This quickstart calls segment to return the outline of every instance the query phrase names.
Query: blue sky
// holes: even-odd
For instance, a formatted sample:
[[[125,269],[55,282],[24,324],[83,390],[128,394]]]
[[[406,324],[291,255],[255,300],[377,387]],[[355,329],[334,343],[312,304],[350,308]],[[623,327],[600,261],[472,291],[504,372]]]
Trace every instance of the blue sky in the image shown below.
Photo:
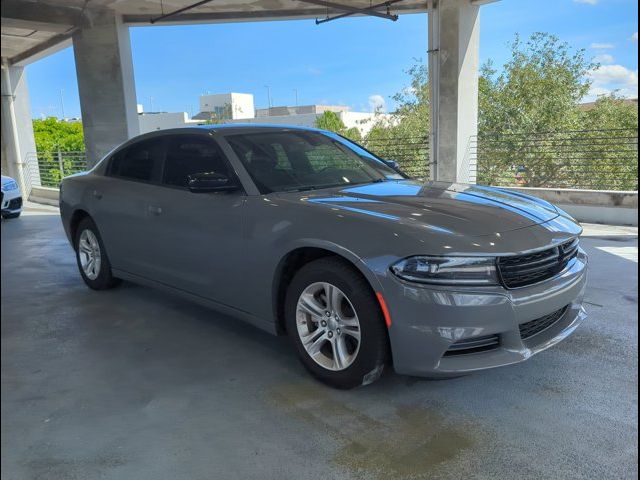
[[[404,15],[396,23],[374,18],[352,18],[316,26],[313,21],[226,24],[161,27],[139,27],[131,29],[131,37],[138,102],[147,110],[197,112],[198,96],[204,93],[240,92],[254,94],[257,108],[267,106],[266,84],[270,86],[274,105],[293,104],[297,88],[300,104],[326,103],[347,105],[358,111],[368,111],[383,101],[387,110],[394,108],[391,96],[405,87],[409,81],[405,71],[418,59],[425,60],[427,45],[427,15]],[[525,37],[537,31],[554,33],[575,48],[585,48],[590,56],[597,57],[603,67],[591,74],[594,81],[592,96],[616,90],[627,96],[637,97],[638,2],[630,0],[503,0],[481,8],[481,61],[492,58],[498,67],[508,58],[508,45],[516,32]],[[28,77],[33,117],[61,115],[61,90],[66,117],[80,116],[73,52],[70,48],[28,66]]]

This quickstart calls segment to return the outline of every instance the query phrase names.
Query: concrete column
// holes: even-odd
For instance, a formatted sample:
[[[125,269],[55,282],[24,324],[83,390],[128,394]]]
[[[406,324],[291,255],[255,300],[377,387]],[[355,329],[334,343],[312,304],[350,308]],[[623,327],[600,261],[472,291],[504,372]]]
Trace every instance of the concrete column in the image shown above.
[[[40,184],[39,172],[37,167],[36,148],[34,137],[27,81],[24,67],[18,66],[11,66],[3,61],[1,86],[2,98],[1,123],[2,149],[2,173],[15,178],[18,182],[24,198],[28,198],[31,186]]]
[[[88,165],[92,166],[114,147],[131,137],[137,135],[139,130],[137,114],[135,89],[129,32],[128,27],[122,24],[121,18],[111,12],[103,12],[92,18],[90,23],[73,34],[73,44]]]
[[[468,0],[449,0],[443,1],[433,0],[429,10],[429,63],[431,94],[431,176],[434,180],[450,182],[475,183],[476,177],[475,145],[477,140],[479,53],[479,3]]]

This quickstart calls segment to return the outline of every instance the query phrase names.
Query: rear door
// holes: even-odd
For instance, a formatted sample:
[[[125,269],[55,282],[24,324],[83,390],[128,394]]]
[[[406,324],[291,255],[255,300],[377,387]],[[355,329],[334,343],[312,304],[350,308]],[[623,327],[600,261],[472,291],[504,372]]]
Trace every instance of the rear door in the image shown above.
[[[153,240],[150,231],[149,199],[158,193],[161,178],[164,149],[164,137],[155,137],[134,143],[115,153],[109,162],[105,176],[96,177],[96,182],[90,194],[92,198],[92,214],[102,237],[113,268],[142,276],[149,277],[153,275],[155,259],[150,257],[147,246]]]
[[[177,288],[238,308],[242,308],[242,279],[245,272],[247,253],[244,248],[245,240],[243,233],[243,210],[246,196],[239,183],[236,174],[218,145],[208,134],[174,134],[167,137],[161,190],[149,206],[151,213],[149,231],[153,235],[146,247],[157,260],[154,279]],[[187,187],[188,177],[195,173],[223,173],[239,185],[238,190],[212,193],[191,193]]]

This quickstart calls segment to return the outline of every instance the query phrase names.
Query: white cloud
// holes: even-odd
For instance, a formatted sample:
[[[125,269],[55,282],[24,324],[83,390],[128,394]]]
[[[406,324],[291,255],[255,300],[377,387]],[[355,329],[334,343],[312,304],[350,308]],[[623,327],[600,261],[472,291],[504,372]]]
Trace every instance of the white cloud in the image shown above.
[[[386,102],[383,96],[378,94],[375,94],[368,97],[369,108],[373,112],[386,112]]]
[[[614,60],[613,56],[609,54],[599,54],[594,57],[594,62],[605,65],[608,64],[613,64]]]
[[[590,46],[591,49],[601,50],[612,49],[616,46],[610,43],[592,43]]]
[[[575,4],[576,3],[587,4],[594,5],[598,3],[598,0],[573,0]]]
[[[628,98],[637,98],[638,94],[638,70],[633,71],[619,64],[613,65],[603,65],[589,72],[588,76],[592,82],[592,86],[586,99],[584,100],[593,100],[602,95],[609,95],[615,91],[617,95]]]
[[[621,65],[615,64],[617,65],[603,65],[589,73],[589,75],[595,84],[603,85],[608,84],[624,84],[626,85],[633,84],[637,85],[638,81],[637,74],[637,70],[633,71]]]
[[[638,32],[636,32],[631,36],[631,40],[638,42]]]

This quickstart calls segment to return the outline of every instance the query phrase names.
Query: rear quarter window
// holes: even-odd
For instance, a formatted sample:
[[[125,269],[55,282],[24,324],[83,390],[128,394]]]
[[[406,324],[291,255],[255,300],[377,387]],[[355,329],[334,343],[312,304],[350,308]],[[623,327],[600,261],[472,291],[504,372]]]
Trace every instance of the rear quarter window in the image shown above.
[[[108,170],[108,175],[125,179],[146,182],[158,181],[162,164],[163,138],[154,138],[133,144],[116,153],[111,159]]]

